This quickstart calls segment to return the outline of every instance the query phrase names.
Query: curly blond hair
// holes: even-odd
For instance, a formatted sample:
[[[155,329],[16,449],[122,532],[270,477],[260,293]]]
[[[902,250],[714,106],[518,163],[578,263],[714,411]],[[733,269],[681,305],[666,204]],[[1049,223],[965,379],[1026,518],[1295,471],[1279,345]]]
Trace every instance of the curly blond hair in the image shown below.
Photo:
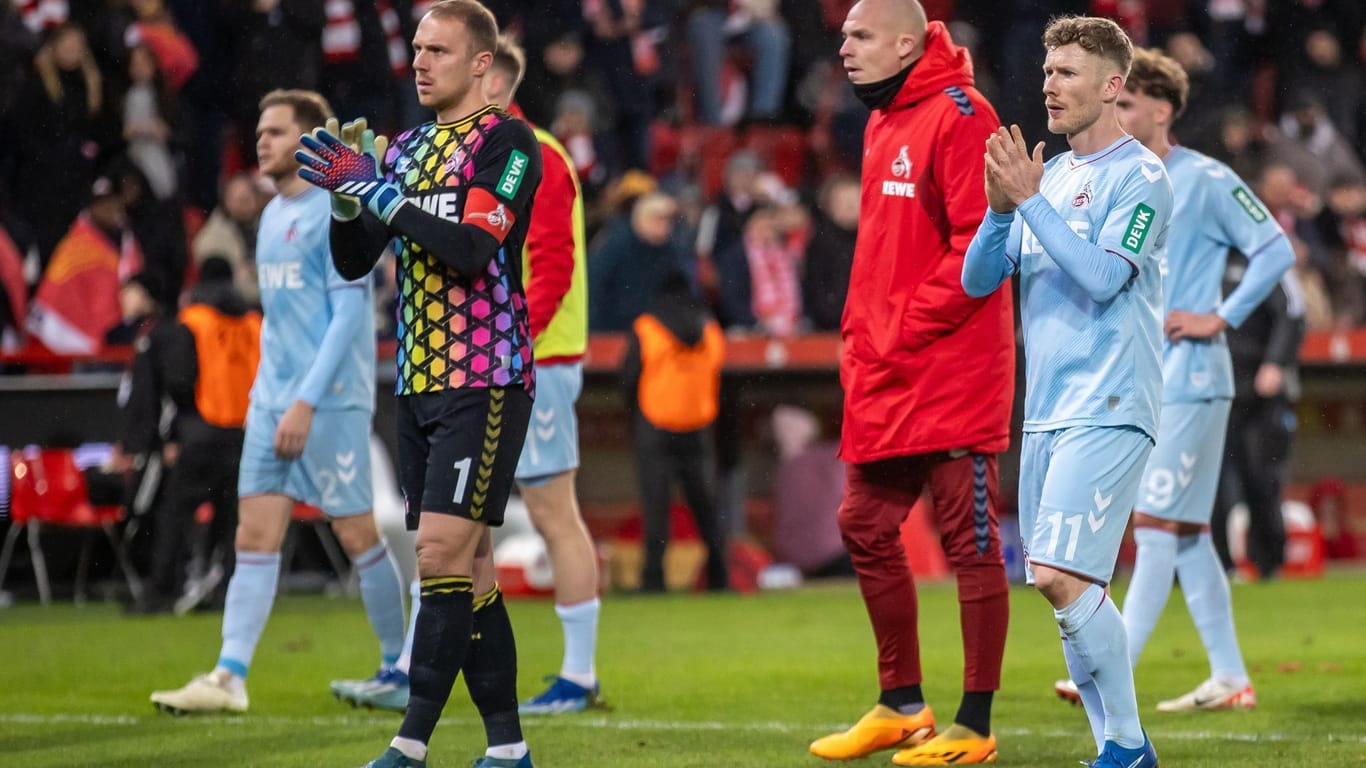
[[[1127,77],[1133,60],[1134,50],[1128,35],[1113,21],[1106,18],[1090,16],[1064,16],[1051,20],[1043,34],[1043,44],[1049,51],[1071,44],[1076,44],[1088,53],[1098,56],[1111,62],[1117,67],[1121,75]]]

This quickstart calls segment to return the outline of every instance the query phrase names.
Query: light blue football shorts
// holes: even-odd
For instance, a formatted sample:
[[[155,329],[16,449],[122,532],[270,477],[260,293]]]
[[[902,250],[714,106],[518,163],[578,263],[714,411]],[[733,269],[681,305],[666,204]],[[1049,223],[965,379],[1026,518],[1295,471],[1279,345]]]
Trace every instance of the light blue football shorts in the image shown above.
[[[302,456],[294,460],[284,460],[276,457],[273,446],[276,429],[283,412],[268,410],[252,405],[247,416],[244,443],[239,475],[239,497],[267,494],[281,494],[317,507],[331,517],[346,517],[369,511],[373,505],[373,490],[369,447],[371,412],[357,409],[315,412]]]
[[[1104,584],[1111,580],[1126,526],[1138,492],[1140,479],[1153,442],[1143,431],[1130,427],[1078,426],[1046,432],[1027,432],[1023,435],[1019,497],[1019,519],[1028,583],[1033,583],[1032,565],[1045,565]]]
[[[1210,523],[1218,485],[1231,399],[1216,399],[1197,402],[1163,403],[1158,438],[1147,464],[1134,510],[1167,520],[1205,525]]]
[[[536,391],[531,418],[515,475],[516,482],[522,487],[536,487],[563,473],[577,469],[579,465],[579,445],[575,404],[582,390],[583,372],[581,362],[536,366]]]

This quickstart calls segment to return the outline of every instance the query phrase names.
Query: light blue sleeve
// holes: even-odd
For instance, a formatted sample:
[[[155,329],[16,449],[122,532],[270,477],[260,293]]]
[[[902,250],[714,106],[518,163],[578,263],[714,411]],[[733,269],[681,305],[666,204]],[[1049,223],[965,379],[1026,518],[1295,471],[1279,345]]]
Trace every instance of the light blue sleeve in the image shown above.
[[[1294,262],[1293,248],[1280,226],[1257,197],[1240,182],[1232,184],[1225,183],[1209,191],[1215,198],[1208,207],[1230,244],[1249,256],[1249,265],[1238,285],[1224,300],[1217,313],[1232,327],[1239,327],[1271,292]]]
[[[369,311],[366,290],[362,282],[348,283],[343,281],[338,285],[328,285],[328,305],[331,316],[317,354],[301,384],[297,398],[316,408],[334,379],[338,369],[365,322],[365,313]]]
[[[1012,213],[1002,214],[988,209],[965,254],[961,283],[965,293],[975,298],[987,296],[994,291],[1018,269],[1019,255],[1010,253],[1011,237],[1016,216]]]
[[[1109,302],[1137,273],[1139,268],[1127,258],[1098,244],[1092,244],[1075,233],[1042,194],[1035,194],[1025,201],[1018,209],[1039,243],[1058,266],[1070,277],[1097,303]]]

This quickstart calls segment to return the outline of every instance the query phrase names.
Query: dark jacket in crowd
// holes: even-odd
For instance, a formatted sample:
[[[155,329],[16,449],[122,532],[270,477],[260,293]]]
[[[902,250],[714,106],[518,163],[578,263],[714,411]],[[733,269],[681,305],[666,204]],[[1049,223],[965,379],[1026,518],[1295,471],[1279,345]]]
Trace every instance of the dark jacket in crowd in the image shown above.
[[[1249,399],[1258,397],[1254,389],[1254,381],[1258,370],[1264,362],[1278,365],[1285,370],[1285,394],[1291,401],[1298,398],[1297,360],[1305,331],[1302,300],[1292,271],[1286,274],[1268,297],[1239,327],[1229,329],[1225,332],[1233,364],[1235,384],[1235,399]],[[1238,285],[1247,267],[1247,258],[1240,253],[1235,252],[1230,255],[1225,272],[1223,289],[1226,296]]]

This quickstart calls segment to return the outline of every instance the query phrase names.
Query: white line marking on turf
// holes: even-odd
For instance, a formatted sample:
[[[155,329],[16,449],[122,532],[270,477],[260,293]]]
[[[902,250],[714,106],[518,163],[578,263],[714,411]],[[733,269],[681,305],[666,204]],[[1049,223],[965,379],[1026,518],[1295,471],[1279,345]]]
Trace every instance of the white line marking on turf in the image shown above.
[[[156,722],[179,723],[208,723],[218,725],[259,725],[289,727],[307,726],[324,727],[391,726],[399,722],[397,715],[267,716],[190,716],[179,718],[163,715],[145,717],[126,715],[0,713],[0,724],[43,725],[136,726]],[[529,729],[544,727],[586,728],[625,731],[703,732],[712,731],[768,732],[814,734],[844,729],[848,724],[820,724],[777,721],[680,721],[616,718],[608,716],[525,719]],[[1366,744],[1366,734],[1330,734],[1311,736],[1281,733],[1242,733],[1199,731],[1167,731],[1154,729],[1159,740],[1257,742],[1326,742]],[[1059,729],[1005,728],[997,730],[998,736],[1065,738],[1079,736],[1080,731]],[[477,725],[480,721],[474,718],[442,718],[439,725],[451,727]]]

